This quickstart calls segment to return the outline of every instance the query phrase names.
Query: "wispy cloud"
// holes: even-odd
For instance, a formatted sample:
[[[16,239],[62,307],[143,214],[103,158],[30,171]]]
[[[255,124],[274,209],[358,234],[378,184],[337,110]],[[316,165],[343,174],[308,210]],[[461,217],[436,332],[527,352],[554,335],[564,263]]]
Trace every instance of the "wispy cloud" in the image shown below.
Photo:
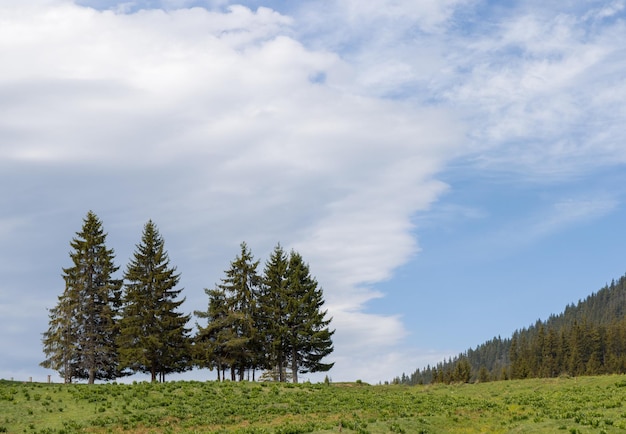
[[[514,255],[535,245],[548,242],[553,237],[557,237],[575,228],[590,224],[595,224],[615,211],[620,203],[619,199],[603,192],[595,195],[585,194],[573,197],[558,198],[551,201],[547,199],[538,200],[520,213],[506,220],[490,221],[491,227],[465,241],[472,244],[475,258],[484,261],[490,258]]]
[[[541,219],[531,226],[530,233],[531,237],[542,237],[566,230],[569,226],[585,223],[605,216],[615,210],[619,203],[616,199],[609,197],[596,197],[592,198],[583,198],[562,200],[554,203],[550,210]]]
[[[624,147],[615,144],[624,141],[623,131],[618,131],[619,120],[625,116],[624,108],[609,95],[622,95],[626,90],[620,73],[625,67],[623,48],[618,41],[625,31],[620,21],[599,27],[588,24],[590,11],[582,16],[572,13],[548,13],[539,7],[535,11],[501,21],[498,26],[468,44],[468,50],[458,50],[457,68],[462,74],[450,76],[458,83],[447,92],[447,98],[466,107],[476,121],[471,132],[481,163],[490,168],[505,167],[509,170],[515,167],[531,176],[537,175],[562,177],[610,164],[623,163],[626,159]]]

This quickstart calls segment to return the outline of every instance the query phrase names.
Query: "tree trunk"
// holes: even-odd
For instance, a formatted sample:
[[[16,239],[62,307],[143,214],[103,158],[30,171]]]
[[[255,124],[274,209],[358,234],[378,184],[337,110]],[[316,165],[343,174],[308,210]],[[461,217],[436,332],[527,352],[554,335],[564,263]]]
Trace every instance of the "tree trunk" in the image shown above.
[[[291,367],[292,371],[293,383],[298,383],[298,368],[297,351],[294,349],[292,352],[292,365]]]

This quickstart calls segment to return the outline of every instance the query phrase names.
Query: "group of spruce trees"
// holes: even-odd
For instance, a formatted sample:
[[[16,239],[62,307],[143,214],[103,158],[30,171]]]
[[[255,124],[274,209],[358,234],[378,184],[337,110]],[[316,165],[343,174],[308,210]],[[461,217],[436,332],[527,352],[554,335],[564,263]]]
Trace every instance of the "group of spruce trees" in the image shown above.
[[[231,264],[220,284],[213,289],[204,289],[209,299],[207,311],[194,311],[195,316],[209,320],[205,327],[198,325],[198,331],[195,341],[198,366],[217,368],[218,379],[225,379],[225,370],[230,368],[231,380],[243,380],[246,372],[252,372],[253,381],[257,369],[266,370],[270,379],[282,382],[286,381],[288,368],[292,382],[298,383],[298,373],[323,372],[330,370],[334,363],[324,363],[323,359],[333,351],[331,336],[335,333],[329,329],[330,320],[322,309],[324,303],[322,291],[300,254],[294,251],[286,255],[279,243],[274,249],[261,276],[257,271],[259,260],[255,261],[246,244],[242,243],[240,253]]]
[[[497,337],[433,367],[429,366],[410,375],[403,375],[393,380],[398,383],[411,384],[446,383],[532,378],[547,378],[565,375],[572,376],[611,374],[626,374],[626,275],[584,299],[567,307],[562,314],[551,316],[547,321],[538,321],[532,326],[516,331],[511,338],[504,339]]]
[[[43,350],[46,358],[40,365],[57,371],[67,383],[77,380],[86,380],[91,384],[98,380],[111,380],[138,372],[151,374],[151,381],[164,381],[166,374],[186,371],[196,367],[218,369],[218,379],[224,379],[226,369],[230,369],[232,380],[243,380],[246,372],[266,371],[273,380],[284,381],[289,377],[297,383],[299,373],[328,371],[334,364],[322,362],[333,350],[330,322],[322,308],[324,303],[322,291],[300,254],[293,251],[288,255],[277,244],[261,275],[257,270],[260,261],[255,261],[247,245],[242,243],[240,253],[231,264],[220,284],[213,289],[204,289],[209,298],[207,311],[194,311],[195,316],[206,320],[206,326],[196,324],[197,332],[193,337],[188,326],[191,316],[180,313],[179,308],[185,299],[180,297],[182,289],[176,289],[181,276],[171,264],[162,237],[152,220],[145,224],[141,239],[121,279],[113,277],[120,268],[114,264],[114,251],[106,246],[106,234],[98,217],[90,210],[84,220],[82,229],[70,243],[72,266],[63,269],[65,288],[55,307],[49,310],[49,328],[43,335]]]

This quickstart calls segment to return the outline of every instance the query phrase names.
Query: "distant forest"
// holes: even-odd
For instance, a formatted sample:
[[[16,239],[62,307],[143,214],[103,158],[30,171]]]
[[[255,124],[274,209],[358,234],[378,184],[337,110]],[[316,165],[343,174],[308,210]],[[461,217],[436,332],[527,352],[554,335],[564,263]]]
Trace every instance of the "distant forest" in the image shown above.
[[[394,379],[394,383],[413,385],[417,384],[482,382],[513,379],[612,374],[626,374],[626,275],[575,304],[568,305],[562,314],[550,316],[546,321],[538,321],[532,326],[515,331],[511,337],[504,339],[499,336],[436,365],[417,370],[410,375],[404,374]]]

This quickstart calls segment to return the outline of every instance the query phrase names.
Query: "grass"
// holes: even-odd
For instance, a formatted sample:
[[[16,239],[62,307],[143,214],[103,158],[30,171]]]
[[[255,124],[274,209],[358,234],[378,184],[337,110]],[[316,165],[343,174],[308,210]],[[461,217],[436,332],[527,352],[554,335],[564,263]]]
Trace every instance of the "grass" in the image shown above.
[[[302,384],[179,382],[160,384],[140,383],[129,385],[116,384],[76,385],[0,382],[0,433],[240,433],[244,434],[351,433],[569,433],[616,433],[626,431],[626,410],[623,405],[626,395],[626,376],[603,376],[596,377],[545,379],[445,386],[369,386],[365,384]]]

